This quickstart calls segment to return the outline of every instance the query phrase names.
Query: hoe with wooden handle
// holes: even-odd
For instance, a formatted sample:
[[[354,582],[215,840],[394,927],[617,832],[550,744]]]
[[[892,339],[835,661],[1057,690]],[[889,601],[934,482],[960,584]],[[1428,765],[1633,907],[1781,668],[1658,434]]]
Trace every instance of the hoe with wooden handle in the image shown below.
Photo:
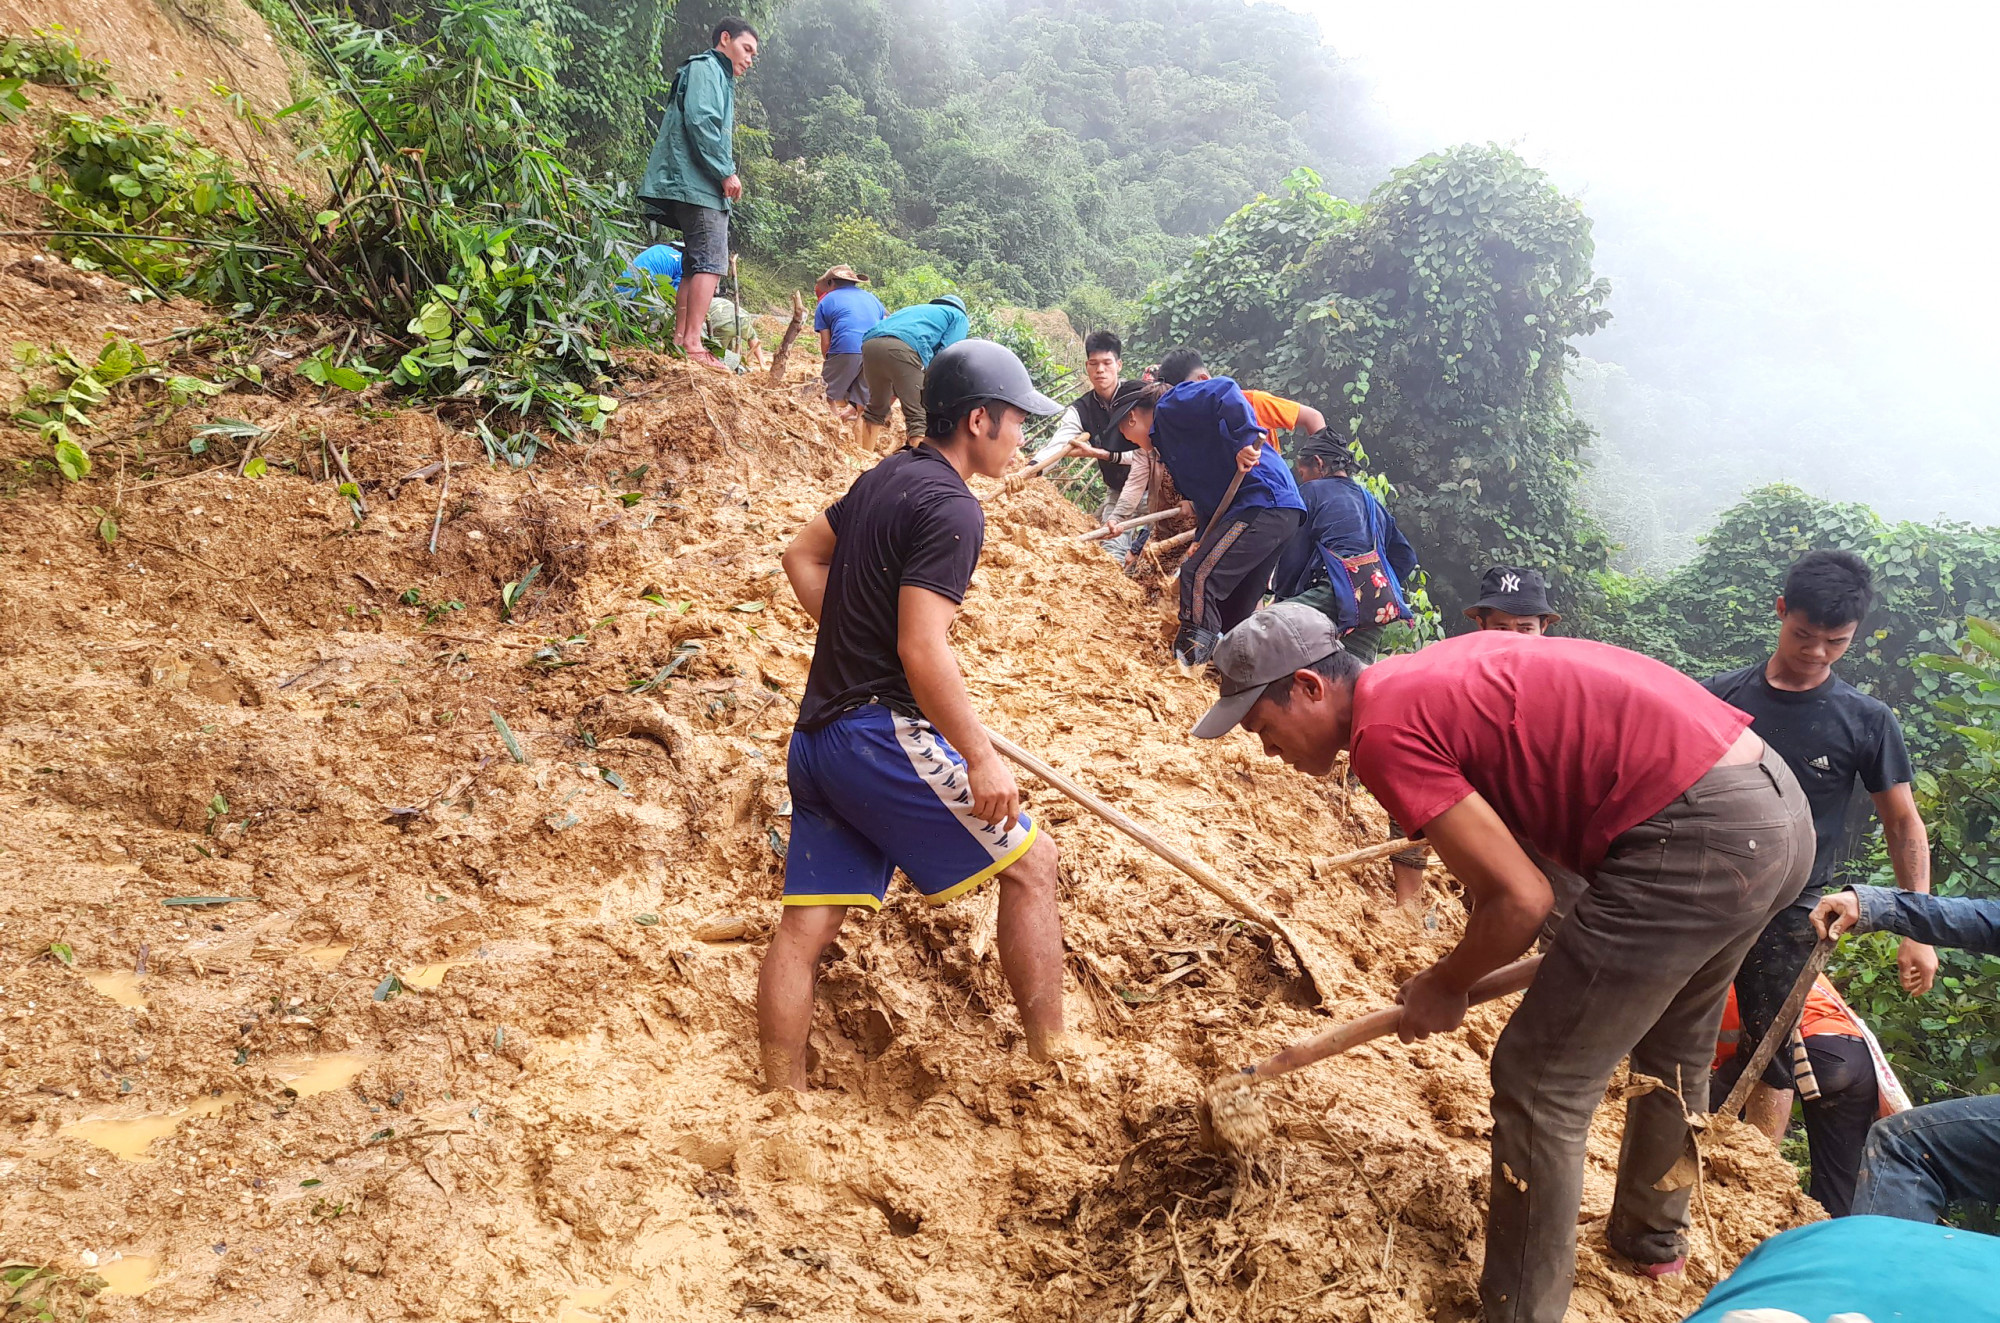
[[[1398,1032],[1404,1008],[1393,1005],[1340,1024],[1298,1042],[1212,1086],[1196,1108],[1202,1146],[1210,1151],[1246,1154],[1253,1152],[1269,1134],[1269,1125],[1250,1087],[1255,1083],[1285,1075],[1378,1038]],[[1478,1004],[1524,990],[1532,981],[1543,957],[1537,955],[1512,963],[1479,979],[1468,991],[1468,1005]]]

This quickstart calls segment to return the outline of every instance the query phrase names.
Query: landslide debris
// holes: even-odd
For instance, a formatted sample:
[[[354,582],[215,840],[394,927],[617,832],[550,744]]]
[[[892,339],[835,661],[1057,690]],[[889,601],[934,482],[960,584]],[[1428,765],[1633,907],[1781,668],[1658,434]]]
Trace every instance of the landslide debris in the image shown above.
[[[1485,1059],[1506,1011],[1475,1009],[1463,1034],[1411,1047],[1376,1043],[1260,1091],[1274,1131],[1248,1160],[1209,1156],[1195,1142],[1194,1105],[1213,1078],[1324,1025],[1286,951],[1121,836],[1024,776],[1027,801],[1061,846],[1070,1018],[1085,1041],[1057,1070],[1030,1064],[994,956],[972,954],[978,901],[933,911],[900,886],[879,917],[853,916],[825,971],[813,1041],[813,1093],[800,1103],[757,1091],[753,998],[790,827],[783,754],[813,639],[777,564],[785,540],[872,461],[791,391],[659,364],[600,442],[523,470],[489,467],[473,441],[427,414],[251,397],[240,413],[272,431],[267,475],[24,484],[0,521],[0,1083],[0,1212],[9,1257],[60,1267],[125,1263],[97,1318],[302,1319],[1426,1319],[1470,1316],[1487,1177]],[[1332,1012],[1370,1010],[1454,940],[1462,911],[1438,873],[1421,923],[1388,906],[1385,863],[1349,876],[1312,861],[1383,837],[1383,815],[1363,793],[1290,773],[1238,736],[1199,748],[1184,737],[1206,694],[1170,668],[1157,588],[1072,537],[1087,521],[1040,483],[990,503],[986,554],[954,636],[980,712],[999,729],[1240,882],[1345,972]],[[1779,1163],[1748,1149],[1709,1169],[1687,1278],[1655,1284],[1624,1273],[1602,1248],[1618,1117],[1607,1107],[1593,1135],[1575,1319],[1673,1320],[1762,1236],[1817,1214]],[[321,445],[346,452],[369,510],[360,520],[320,467]],[[93,509],[117,508],[121,536],[106,546]],[[125,1158],[99,1142],[154,1131]]]

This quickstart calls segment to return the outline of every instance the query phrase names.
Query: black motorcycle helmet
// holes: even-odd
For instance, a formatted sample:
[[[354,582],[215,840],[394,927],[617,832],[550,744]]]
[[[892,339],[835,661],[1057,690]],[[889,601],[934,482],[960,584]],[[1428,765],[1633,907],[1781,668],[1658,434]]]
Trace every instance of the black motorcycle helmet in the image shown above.
[[[927,417],[926,435],[937,440],[949,436],[958,421],[974,407],[992,400],[1018,407],[1033,416],[1049,416],[1060,412],[1062,406],[1036,389],[1026,368],[1012,351],[992,340],[965,339],[939,350],[926,371],[921,401]]]

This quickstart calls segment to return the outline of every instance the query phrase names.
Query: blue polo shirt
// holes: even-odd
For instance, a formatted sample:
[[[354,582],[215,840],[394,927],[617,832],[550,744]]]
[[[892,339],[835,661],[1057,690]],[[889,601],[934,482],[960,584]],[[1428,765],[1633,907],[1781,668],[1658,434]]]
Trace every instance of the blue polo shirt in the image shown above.
[[[1305,502],[1278,452],[1265,444],[1265,434],[1248,400],[1233,379],[1218,377],[1203,381],[1185,382],[1169,390],[1157,406],[1151,431],[1152,442],[1180,494],[1195,505],[1200,527],[1207,527],[1236,473],[1235,456],[1246,445],[1259,447],[1258,463],[1245,475],[1230,510],[1269,508],[1306,510]]]
[[[890,314],[862,334],[863,342],[889,335],[902,340],[912,348],[926,368],[938,350],[964,339],[969,335],[969,319],[965,313],[947,304],[928,303],[904,308]]]
[[[843,286],[832,290],[818,300],[813,323],[813,330],[830,332],[828,354],[860,354],[863,335],[887,315],[884,306],[874,294],[857,286]]]
[[[663,280],[677,291],[683,268],[683,254],[679,249],[665,244],[656,244],[643,250],[631,260],[625,277],[621,278],[616,287],[618,293],[628,297],[638,292],[638,284],[630,278],[635,272],[645,274],[657,282]]]

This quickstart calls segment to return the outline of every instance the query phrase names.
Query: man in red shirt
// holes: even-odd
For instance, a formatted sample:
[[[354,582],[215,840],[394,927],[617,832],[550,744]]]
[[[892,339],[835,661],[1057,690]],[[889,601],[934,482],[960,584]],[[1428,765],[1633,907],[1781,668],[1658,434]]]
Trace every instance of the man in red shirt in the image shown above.
[[[1215,739],[1240,723],[1274,756],[1307,773],[1326,776],[1344,750],[1357,777],[1412,834],[1423,834],[1465,888],[1473,911],[1456,947],[1400,988],[1404,1042],[1459,1026],[1472,983],[1526,951],[1555,904],[1551,886],[1526,849],[1578,873],[1589,883],[1557,930],[1537,977],[1492,1052],[1493,1176],[1481,1292],[1487,1323],[1560,1323],[1571,1291],[1583,1163],[1590,1118],[1621,1058],[1666,1086],[1630,1100],[1608,1239],[1613,1248],[1658,1274],[1684,1260],[1689,1190],[1656,1190],[1687,1142],[1686,1110],[1702,1110],[1717,1025],[1732,976],[1766,921],[1800,892],[1813,863],[1815,841],[1808,803],[1785,763],[1746,728],[1748,718],[1661,663],[1605,644],[1495,632],[1472,633],[1366,667],[1342,650],[1324,614],[1283,603],[1258,613],[1226,635],[1213,656],[1223,695],[1192,733]]]

